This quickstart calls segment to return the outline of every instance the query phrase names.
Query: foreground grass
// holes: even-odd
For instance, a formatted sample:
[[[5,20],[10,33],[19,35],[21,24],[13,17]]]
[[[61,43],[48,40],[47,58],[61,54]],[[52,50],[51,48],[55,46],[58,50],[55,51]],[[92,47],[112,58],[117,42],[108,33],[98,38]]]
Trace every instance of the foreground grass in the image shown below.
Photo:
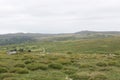
[[[71,80],[69,79],[76,80],[120,80],[120,73],[120,55],[112,54],[86,54],[68,53],[63,53],[65,54],[59,53],[43,54],[32,52],[33,53],[28,53],[12,55],[8,55],[3,52],[1,52],[0,55],[0,80]]]

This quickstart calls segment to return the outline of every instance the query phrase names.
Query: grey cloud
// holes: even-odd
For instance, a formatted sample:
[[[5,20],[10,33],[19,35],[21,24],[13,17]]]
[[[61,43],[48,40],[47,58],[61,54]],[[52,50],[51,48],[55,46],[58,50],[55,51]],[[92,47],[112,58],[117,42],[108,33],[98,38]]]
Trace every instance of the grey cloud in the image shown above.
[[[1,27],[0,33],[19,32],[35,32],[52,33],[71,32],[73,32],[81,30],[120,30],[119,26],[120,16],[120,1],[118,0],[0,0],[0,29]]]

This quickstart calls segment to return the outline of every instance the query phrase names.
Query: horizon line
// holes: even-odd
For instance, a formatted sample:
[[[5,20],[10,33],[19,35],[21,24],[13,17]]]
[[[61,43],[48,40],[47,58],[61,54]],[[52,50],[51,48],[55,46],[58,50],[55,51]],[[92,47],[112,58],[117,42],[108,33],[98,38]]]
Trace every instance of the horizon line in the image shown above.
[[[85,32],[120,32],[120,30],[112,30],[114,31],[110,30],[106,31],[108,30],[79,30],[81,31],[71,32],[61,32],[55,33],[51,33],[43,32],[45,33],[41,32],[43,33],[37,32],[14,32],[4,33],[0,33],[0,35],[13,34],[68,34],[72,33],[70,34],[74,33]]]

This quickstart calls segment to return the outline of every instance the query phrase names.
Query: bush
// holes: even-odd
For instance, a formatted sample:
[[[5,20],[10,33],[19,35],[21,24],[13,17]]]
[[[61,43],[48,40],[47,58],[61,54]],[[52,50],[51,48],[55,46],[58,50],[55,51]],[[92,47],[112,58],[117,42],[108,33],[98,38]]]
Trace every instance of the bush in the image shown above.
[[[14,67],[19,67],[24,68],[25,66],[25,64],[19,63],[17,64],[15,64]]]
[[[2,79],[4,80],[18,80],[18,79],[11,77],[7,78]]]
[[[6,65],[4,62],[0,62],[0,67],[7,67],[7,63]]]
[[[72,52],[67,52],[67,54],[72,54]]]
[[[64,68],[63,69],[65,74],[66,74],[70,75],[75,73],[75,71],[76,73],[78,69],[77,69],[73,67],[66,67]]]
[[[6,78],[9,78],[17,76],[15,75],[17,74],[9,73],[2,73],[4,74],[0,74],[0,80],[6,80]],[[15,79],[10,79],[13,80]]]
[[[47,70],[48,68],[48,66],[43,64],[39,64],[41,65],[39,66],[41,70]]]
[[[109,71],[113,69],[109,67],[102,67],[104,68],[100,68],[99,71]]]
[[[53,63],[49,64],[49,67],[53,69],[62,69],[63,67],[63,65],[58,63]]]
[[[2,79],[5,80],[26,80],[26,78],[17,78],[13,77],[9,77],[7,78]]]
[[[2,67],[0,67],[0,73],[4,73],[8,71],[6,68]]]
[[[40,67],[39,63],[35,63],[31,64],[29,64],[28,63],[27,68],[32,71],[40,69]]]
[[[28,64],[35,62],[32,60],[27,60],[23,63]]]
[[[14,68],[10,70],[11,73],[15,73],[22,74],[26,74],[30,72],[25,68]]]
[[[93,66],[86,63],[83,63],[79,65],[79,68],[88,68],[93,67]]]
[[[104,67],[108,66],[108,64],[104,62],[99,62],[95,65],[102,67]]]
[[[78,72],[80,73],[76,73],[70,76],[73,80],[89,80],[90,77],[88,73],[86,72]]]
[[[120,66],[119,62],[115,61],[109,61],[108,64],[110,66],[115,66],[120,67]]]
[[[95,72],[90,75],[90,80],[106,80],[107,78],[105,74],[99,72]]]
[[[55,63],[59,63],[65,65],[70,65],[71,63],[72,62],[68,59],[59,59],[55,61],[57,62]]]

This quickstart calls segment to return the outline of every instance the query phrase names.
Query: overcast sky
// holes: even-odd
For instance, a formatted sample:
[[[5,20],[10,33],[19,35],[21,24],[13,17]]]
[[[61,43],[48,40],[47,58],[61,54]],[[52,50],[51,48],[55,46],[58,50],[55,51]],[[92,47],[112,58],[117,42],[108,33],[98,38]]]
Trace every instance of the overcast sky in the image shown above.
[[[64,33],[75,32],[83,30],[103,31],[120,31],[120,0],[0,0],[0,34],[7,33],[25,32],[44,33]]]

